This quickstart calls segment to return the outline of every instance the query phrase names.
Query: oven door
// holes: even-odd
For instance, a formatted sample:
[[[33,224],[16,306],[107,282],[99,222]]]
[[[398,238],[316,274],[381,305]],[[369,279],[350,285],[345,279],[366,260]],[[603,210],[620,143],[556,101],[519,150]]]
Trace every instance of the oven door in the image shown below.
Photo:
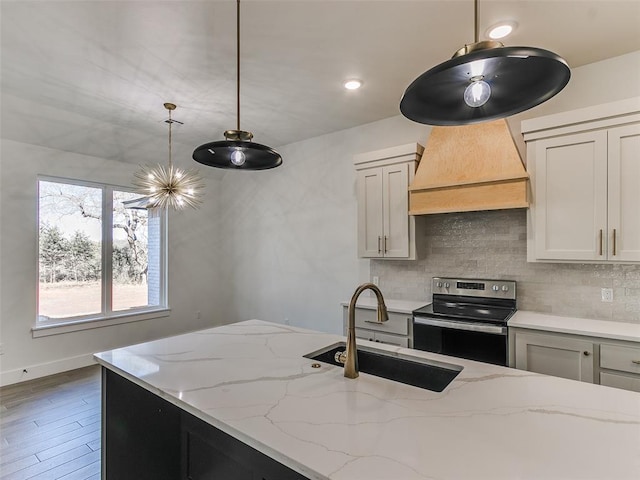
[[[471,322],[415,316],[413,330],[414,338],[413,345],[415,349],[505,366],[508,366],[508,335],[506,326],[479,322]]]

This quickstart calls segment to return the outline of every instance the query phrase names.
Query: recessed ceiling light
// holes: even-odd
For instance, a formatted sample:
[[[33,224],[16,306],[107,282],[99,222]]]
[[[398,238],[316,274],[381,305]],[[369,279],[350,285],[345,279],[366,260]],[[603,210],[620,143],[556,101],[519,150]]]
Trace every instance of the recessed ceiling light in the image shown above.
[[[359,89],[362,85],[362,81],[355,79],[351,79],[346,81],[345,80],[344,87],[345,88],[349,90],[355,90]]]
[[[487,36],[492,39],[500,39],[505,37],[509,35],[514,31],[517,26],[517,23],[513,21],[504,21],[496,24],[487,29]]]

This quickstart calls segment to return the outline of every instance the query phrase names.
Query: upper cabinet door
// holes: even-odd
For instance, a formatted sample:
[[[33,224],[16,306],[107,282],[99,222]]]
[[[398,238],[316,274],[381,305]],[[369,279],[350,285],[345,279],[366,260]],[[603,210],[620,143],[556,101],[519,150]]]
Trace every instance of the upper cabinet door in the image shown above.
[[[369,169],[357,171],[357,187],[358,209],[358,256],[363,257],[374,258],[383,256],[383,208],[383,174],[382,169]]]
[[[424,149],[421,145],[414,143],[355,155],[354,163],[357,173],[358,235],[358,257],[365,258],[416,259],[416,219],[408,214],[409,202],[408,188]]]
[[[625,261],[640,261],[640,124],[636,124],[610,129],[608,133],[609,187],[608,203],[609,223],[609,247],[608,251],[610,260]]]
[[[539,140],[535,144],[535,175],[534,183],[535,225],[535,253],[537,259],[550,260],[605,260],[607,251],[607,131],[595,131]]]
[[[407,163],[383,167],[382,172],[383,196],[383,238],[382,245],[384,256],[390,258],[407,258],[409,254],[409,227],[408,204],[409,166]]]

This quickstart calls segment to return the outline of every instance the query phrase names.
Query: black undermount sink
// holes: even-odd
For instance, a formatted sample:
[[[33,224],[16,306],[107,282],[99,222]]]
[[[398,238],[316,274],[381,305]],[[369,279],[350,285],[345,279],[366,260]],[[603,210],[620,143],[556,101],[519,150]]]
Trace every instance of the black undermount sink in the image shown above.
[[[450,364],[414,357],[358,346],[358,371],[387,379],[437,392],[442,392],[460,372],[464,367]],[[307,358],[338,366],[344,366],[335,359],[336,353],[346,351],[346,345],[343,341],[329,346],[303,356]]]

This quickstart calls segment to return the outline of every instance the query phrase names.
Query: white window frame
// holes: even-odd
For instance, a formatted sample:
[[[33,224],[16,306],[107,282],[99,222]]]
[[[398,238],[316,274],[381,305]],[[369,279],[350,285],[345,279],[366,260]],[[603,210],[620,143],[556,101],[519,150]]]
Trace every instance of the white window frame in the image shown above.
[[[134,192],[132,188],[123,186],[90,181],[42,175],[38,175],[36,184],[37,200],[37,231],[38,255],[36,260],[39,266],[40,185],[41,181],[96,188],[100,189],[102,193],[101,298],[101,312],[97,314],[83,315],[61,318],[52,318],[45,320],[39,319],[40,267],[37,268],[36,283],[37,287],[36,302],[36,318],[32,330],[33,337],[37,337],[64,333],[168,316],[170,312],[168,304],[168,239],[167,230],[168,216],[166,210],[156,212],[160,217],[160,298],[159,305],[137,307],[124,312],[111,310],[113,235],[113,191]]]

